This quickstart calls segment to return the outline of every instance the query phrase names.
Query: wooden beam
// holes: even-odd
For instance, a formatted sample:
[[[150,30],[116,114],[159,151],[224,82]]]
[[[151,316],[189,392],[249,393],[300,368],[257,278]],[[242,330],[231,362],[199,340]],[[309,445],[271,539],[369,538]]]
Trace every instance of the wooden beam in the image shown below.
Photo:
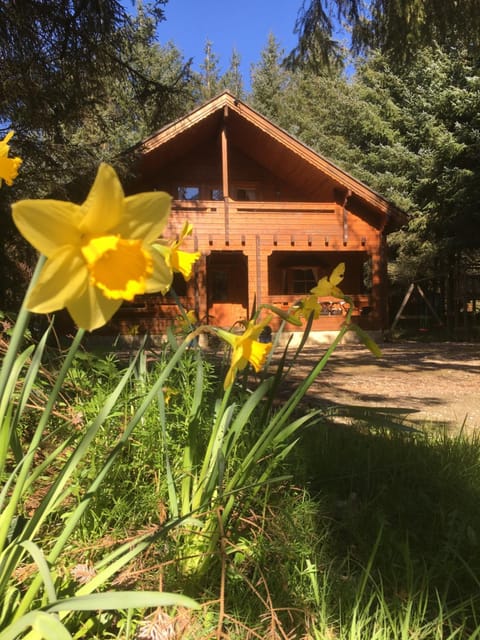
[[[396,315],[391,327],[390,330],[394,329],[406,305],[415,289],[417,290],[420,295],[431,312],[433,316],[438,322],[439,326],[443,326],[443,323],[441,319],[438,315],[435,309],[431,303],[426,296],[421,286],[417,283],[412,283],[409,288]]]
[[[225,236],[225,244],[228,245],[230,237],[229,210],[229,178],[228,155],[227,121],[228,117],[228,106],[225,104],[223,111],[223,123],[221,133],[222,172],[222,187],[224,203],[224,214]]]
[[[229,178],[228,155],[227,121],[228,117],[228,106],[225,105],[224,109],[223,118],[223,124],[221,132],[221,139],[222,161],[222,185],[223,195],[224,199],[229,197]]]
[[[406,293],[399,309],[390,328],[390,331],[393,331],[398,321],[399,320],[404,309],[413,292],[415,287],[415,283],[411,283]]]
[[[262,284],[261,261],[261,242],[260,235],[256,235],[256,248],[255,252],[256,268],[256,301],[257,307],[261,304],[262,290]]]
[[[420,285],[419,286],[418,282],[416,286],[419,293],[428,307],[432,313],[432,314],[439,324],[439,326],[443,326],[443,323],[430,301],[429,301]]]
[[[352,194],[351,190],[347,190],[345,194],[344,199],[342,204],[343,212],[342,210],[343,224],[343,243],[345,247],[348,242],[348,219],[347,202]]]

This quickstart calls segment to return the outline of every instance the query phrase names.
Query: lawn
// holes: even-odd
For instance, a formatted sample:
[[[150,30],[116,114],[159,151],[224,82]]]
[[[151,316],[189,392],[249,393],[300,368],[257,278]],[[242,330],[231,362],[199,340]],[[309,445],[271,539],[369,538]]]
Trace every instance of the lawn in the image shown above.
[[[167,343],[162,349],[144,350],[125,362],[115,354],[87,352],[77,345],[61,353],[46,342],[28,349],[19,363],[8,420],[18,426],[2,473],[4,514],[16,500],[2,554],[0,639],[45,637],[31,630],[13,634],[14,623],[31,611],[57,618],[71,638],[232,638],[446,639],[480,637],[480,511],[480,441],[476,436],[406,428],[401,417],[373,411],[356,420],[338,421],[340,413],[311,407],[294,388],[288,402],[276,403],[278,387],[290,364],[285,359],[271,376],[243,376],[235,386],[222,390],[227,363],[221,355]],[[52,403],[51,386],[63,381]],[[106,597],[114,591],[118,600],[109,607]]]

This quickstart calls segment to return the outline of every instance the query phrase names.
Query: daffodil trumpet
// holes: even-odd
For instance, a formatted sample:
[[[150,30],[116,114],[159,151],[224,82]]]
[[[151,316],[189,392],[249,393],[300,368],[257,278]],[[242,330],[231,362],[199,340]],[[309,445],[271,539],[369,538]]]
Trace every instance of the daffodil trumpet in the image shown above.
[[[187,252],[180,249],[186,237],[192,234],[193,226],[190,222],[186,221],[184,225],[177,241],[173,241],[161,240],[153,246],[161,254],[172,273],[180,273],[187,282],[192,277],[194,264],[200,257],[200,252]]]

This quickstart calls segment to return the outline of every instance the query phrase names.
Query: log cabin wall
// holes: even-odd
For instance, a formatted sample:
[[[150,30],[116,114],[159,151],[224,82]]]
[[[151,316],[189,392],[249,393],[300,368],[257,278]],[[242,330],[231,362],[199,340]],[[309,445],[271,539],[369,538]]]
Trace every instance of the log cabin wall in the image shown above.
[[[195,233],[184,244],[185,250],[202,252],[193,280],[186,284],[176,277],[174,285],[184,307],[196,310],[201,320],[228,327],[248,317],[253,304],[271,303],[286,311],[340,262],[346,262],[346,276],[341,288],[354,299],[356,321],[369,330],[386,327],[386,235],[388,216],[376,204],[385,202],[362,185],[346,174],[342,184],[342,172],[323,159],[326,169],[334,174],[335,179],[312,166],[316,159],[315,154],[290,137],[228,94],[216,100],[196,112],[146,143],[131,191],[162,190],[169,192],[174,199],[166,237],[176,237],[187,218],[193,224]],[[178,314],[173,298],[149,295],[123,306],[113,322],[117,331],[128,332],[137,329],[161,335]],[[344,319],[337,307],[325,300],[325,311],[313,324],[312,331],[337,330]],[[274,329],[279,325],[276,318],[272,323]],[[287,144],[294,150],[284,151]]]

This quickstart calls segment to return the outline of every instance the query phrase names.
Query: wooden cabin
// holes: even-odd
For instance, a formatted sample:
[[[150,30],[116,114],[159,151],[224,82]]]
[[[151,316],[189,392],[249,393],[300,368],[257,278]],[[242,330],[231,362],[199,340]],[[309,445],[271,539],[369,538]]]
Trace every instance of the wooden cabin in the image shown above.
[[[346,262],[346,275],[341,288],[354,299],[356,320],[365,328],[373,330],[387,328],[386,289],[386,241],[388,233],[398,228],[405,220],[404,214],[359,181],[278,127],[246,104],[225,92],[147,138],[141,145],[132,192],[165,190],[175,198],[166,236],[175,238],[187,218],[194,226],[193,236],[184,245],[186,250],[199,250],[202,255],[191,281],[185,284],[180,277],[174,281],[175,289],[186,309],[194,309],[203,321],[229,328],[239,320],[247,318],[254,304],[270,303],[286,311],[340,262]],[[123,305],[113,320],[114,329],[124,333],[140,330],[159,335],[178,313],[174,298],[148,294]],[[337,330],[343,320],[340,310],[332,301],[324,300],[322,315],[313,323],[314,332]]]

